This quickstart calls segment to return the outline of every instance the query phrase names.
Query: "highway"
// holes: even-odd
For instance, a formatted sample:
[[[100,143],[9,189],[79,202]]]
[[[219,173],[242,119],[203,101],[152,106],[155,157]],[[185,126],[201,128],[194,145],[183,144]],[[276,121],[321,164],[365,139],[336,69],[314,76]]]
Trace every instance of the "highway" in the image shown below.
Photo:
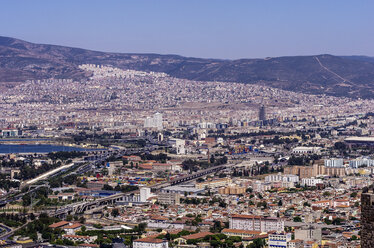
[[[68,214],[79,214],[84,212],[90,210],[100,207],[104,205],[112,205],[118,201],[122,201],[124,196],[139,193],[139,190],[134,190],[134,191],[123,193],[116,194],[111,196],[100,198],[93,201],[85,202],[79,202],[64,206],[58,210],[50,211],[48,215],[60,216]],[[196,172],[192,174],[177,178],[168,182],[159,183],[151,186],[152,189],[158,189],[172,185],[174,185],[189,181],[224,169],[231,165],[219,165]]]
[[[33,179],[27,181],[23,183],[23,187],[24,186],[30,185],[36,183],[41,180],[45,179],[50,176],[51,176],[64,169],[67,169],[71,167],[75,164],[73,161],[72,163],[64,165],[61,166],[55,169],[49,171]]]
[[[33,179],[27,181],[22,184],[21,187],[29,186],[30,187],[35,186],[34,188],[30,188],[27,192],[21,193],[17,193],[15,194],[17,195],[4,197],[0,202],[0,207],[4,206],[8,203],[17,200],[21,199],[24,195],[28,194],[42,187],[49,187],[48,182],[47,184],[39,185],[34,185],[38,182],[46,179],[54,175],[57,175],[58,173],[62,173],[67,170],[72,168],[75,165],[81,161],[77,160],[73,162],[66,165],[61,166],[55,169],[49,171]],[[67,175],[69,175],[75,173],[84,173],[91,169],[94,166],[105,161],[108,157],[112,156],[114,151],[108,151],[108,152],[99,157],[98,159],[90,162],[82,163],[82,165],[78,165],[76,172],[72,172]]]
[[[78,213],[82,213],[88,210],[96,208],[105,205],[114,204],[115,202],[123,200],[124,196],[132,194],[139,193],[139,189],[131,192],[122,193],[98,199],[94,201],[88,202],[81,202],[68,205],[61,208],[57,210],[49,211],[49,215],[60,216],[64,214]],[[174,185],[189,181],[218,171],[224,169],[230,165],[219,165],[221,166],[216,166],[187,175],[175,179],[168,182],[165,182],[151,186],[151,188],[156,190],[167,186]],[[69,173],[68,175],[75,173],[81,174],[86,172],[90,170],[97,165],[102,164],[105,160],[111,156],[121,157],[125,154],[132,153],[131,151],[127,150],[117,151],[119,150],[108,150],[106,153],[101,155],[94,160],[87,163],[83,163],[76,168],[75,171]],[[50,177],[73,167],[78,161],[65,165],[47,172],[39,176],[24,183],[25,186],[30,186],[38,182],[46,179]],[[49,187],[49,185],[38,185],[33,189],[31,189],[27,192],[21,193],[1,202],[0,201],[0,205],[4,205],[12,201],[19,199],[23,196],[41,187]]]
[[[5,233],[0,234],[0,239],[6,240],[18,230],[26,226],[30,221],[27,222],[23,225],[14,229],[7,228],[7,232]],[[1,226],[2,228],[2,225]]]
[[[0,236],[1,235],[3,235],[12,231],[12,229],[2,224],[0,224],[0,229],[4,231],[6,233],[1,232]]]

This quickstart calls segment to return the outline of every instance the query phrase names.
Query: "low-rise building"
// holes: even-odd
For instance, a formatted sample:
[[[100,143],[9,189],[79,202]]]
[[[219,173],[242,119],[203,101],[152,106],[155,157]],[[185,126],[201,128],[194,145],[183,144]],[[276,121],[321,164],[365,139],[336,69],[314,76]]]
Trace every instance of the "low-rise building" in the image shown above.
[[[323,183],[322,179],[316,178],[303,178],[301,181],[301,185],[303,186],[314,187],[318,184],[322,184]]]
[[[178,193],[159,193],[158,196],[158,202],[162,204],[175,205],[179,205],[180,203],[180,194]]]
[[[97,236],[87,236],[75,235],[71,235],[68,234],[61,236],[65,239],[72,240],[70,241],[77,242],[91,243],[94,242],[97,238]]]
[[[311,241],[315,240],[318,241],[322,239],[322,232],[321,228],[317,228],[312,226],[304,226],[300,228],[295,230],[295,239],[307,241]]]
[[[159,239],[148,237],[139,239],[133,241],[133,248],[168,248],[168,241],[166,240]]]
[[[81,230],[82,224],[78,223],[71,223],[68,225],[63,227],[63,229],[66,233],[66,234],[70,235],[74,235],[76,232]]]
[[[268,241],[268,247],[271,248],[287,248],[288,246],[288,242],[291,241],[291,233],[281,233],[283,232],[279,233],[269,234]]]
[[[244,238],[250,237],[249,238],[257,236],[261,234],[261,231],[252,231],[248,230],[230,229],[224,229],[220,232],[228,236],[238,236]]]
[[[243,215],[235,214],[230,217],[230,221],[229,223],[230,229],[251,230],[255,231],[268,232],[273,231],[282,232],[284,229],[284,220],[281,218],[272,217],[268,217],[249,215]]]

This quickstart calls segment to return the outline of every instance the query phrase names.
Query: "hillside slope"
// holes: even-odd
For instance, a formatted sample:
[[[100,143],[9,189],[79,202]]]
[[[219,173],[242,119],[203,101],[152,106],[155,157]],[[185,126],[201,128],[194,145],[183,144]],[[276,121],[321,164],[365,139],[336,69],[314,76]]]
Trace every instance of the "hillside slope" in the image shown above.
[[[88,76],[76,66],[87,63],[110,65],[124,69],[164,72],[175,77],[205,81],[226,81],[256,84],[261,84],[293,91],[308,93],[355,97],[374,98],[374,58],[358,56],[346,56],[342,57],[329,55],[279,57],[275,58],[227,60],[191,58],[174,55],[140,54],[108,53],[54,45],[35,44],[17,39],[5,37],[0,37],[0,82],[20,82],[28,79],[61,78],[72,78],[79,80]]]

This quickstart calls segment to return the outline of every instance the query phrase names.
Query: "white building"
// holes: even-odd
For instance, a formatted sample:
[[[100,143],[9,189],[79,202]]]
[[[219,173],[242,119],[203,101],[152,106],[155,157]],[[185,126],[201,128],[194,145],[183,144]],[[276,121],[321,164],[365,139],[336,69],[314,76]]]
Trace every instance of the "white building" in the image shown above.
[[[168,241],[166,240],[152,238],[146,237],[147,238],[138,239],[134,241],[133,242],[133,248],[168,248]]]
[[[268,182],[256,181],[252,183],[252,185],[253,191],[258,192],[263,192],[271,189],[272,187],[271,183]]]
[[[374,160],[366,158],[363,158],[359,159],[351,160],[349,161],[349,165],[351,168],[368,167],[373,167],[374,165]]]
[[[213,123],[207,122],[203,122],[198,124],[198,128],[205,129],[210,129],[215,128],[216,125]]]
[[[157,112],[157,113],[154,114],[153,117],[147,117],[144,122],[144,128],[155,128],[159,130],[162,130],[163,128],[163,118],[162,114]]]
[[[284,175],[280,173],[276,174],[272,174],[265,177],[265,182],[289,182],[298,183],[299,181],[299,177],[296,175],[292,175],[290,174]]]
[[[268,232],[273,231],[282,232],[284,229],[284,220],[280,218],[270,217],[257,216],[251,215],[241,215],[235,214],[237,215],[232,215],[230,219],[230,229],[251,230],[255,231]]]
[[[63,227],[63,231],[64,230],[66,234],[71,235],[75,235],[76,232],[81,230],[82,224],[78,223],[69,223],[69,224]]]
[[[170,139],[169,142],[170,145],[176,150],[177,154],[186,154],[185,141],[186,140],[178,139]]]
[[[151,189],[147,187],[144,187],[140,188],[140,202],[146,202],[149,197],[151,197]]]
[[[340,167],[344,167],[344,160],[342,159],[325,159],[324,162],[325,167],[332,167],[336,168]]]
[[[320,147],[303,147],[299,146],[301,147],[295,147],[292,152],[292,153],[297,154],[320,154],[322,148]]]
[[[322,179],[316,178],[303,178],[301,181],[301,185],[303,186],[307,186],[312,187],[318,185],[316,184],[321,184],[323,183]]]
[[[147,221],[147,227],[150,228],[159,229],[157,228],[168,229],[179,229],[183,230],[186,226],[184,222],[180,220],[172,221],[171,222],[168,218],[162,217],[155,217]]]
[[[268,247],[271,248],[287,248],[288,246],[288,242],[291,241],[292,237],[291,238],[291,233],[277,233],[273,234],[269,234],[268,241]]]
[[[76,242],[91,243],[93,243],[97,238],[97,236],[89,236],[73,235],[63,235],[63,238],[66,239]]]

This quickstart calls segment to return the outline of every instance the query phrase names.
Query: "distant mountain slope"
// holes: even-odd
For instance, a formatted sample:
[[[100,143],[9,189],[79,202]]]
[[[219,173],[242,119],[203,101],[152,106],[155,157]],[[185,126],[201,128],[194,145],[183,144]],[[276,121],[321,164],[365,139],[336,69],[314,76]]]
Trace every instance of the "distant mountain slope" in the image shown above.
[[[358,56],[347,56],[343,57],[328,55],[280,57],[275,58],[227,60],[191,58],[174,55],[140,54],[109,53],[52,45],[35,44],[12,38],[0,37],[0,82],[15,82],[29,79],[58,78],[69,78],[80,79],[89,76],[77,68],[79,64],[89,63],[110,65],[125,69],[164,72],[175,77],[205,81],[227,81],[266,85],[299,92],[318,94],[322,93],[339,96],[374,98],[374,59],[370,57]]]
[[[356,56],[342,56],[340,57],[356,60],[363,61],[367,62],[374,63],[374,57],[364,56],[360,56],[354,55]]]

